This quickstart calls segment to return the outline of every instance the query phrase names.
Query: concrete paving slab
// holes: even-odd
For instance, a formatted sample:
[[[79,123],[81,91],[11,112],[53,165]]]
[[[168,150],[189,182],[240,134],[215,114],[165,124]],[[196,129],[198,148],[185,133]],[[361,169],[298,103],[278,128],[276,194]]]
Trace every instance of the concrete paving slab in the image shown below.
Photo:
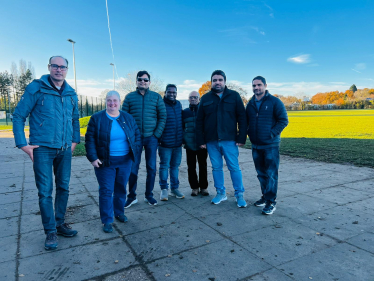
[[[374,179],[369,179],[365,180],[359,181],[352,183],[345,183],[343,186],[357,190],[363,191],[365,192],[369,192],[373,194],[374,192]]]
[[[71,224],[72,228],[78,231],[78,233],[76,236],[69,238],[61,236],[58,236],[59,245],[58,248],[60,250],[69,248],[80,245],[85,245],[98,242],[104,240],[109,240],[120,237],[119,236],[118,232],[114,229],[112,233],[104,233],[102,230],[102,225],[100,220],[96,219],[97,220],[93,220],[81,223]],[[33,256],[39,253],[45,253],[44,247],[45,235],[43,229],[38,231],[33,231],[22,235],[20,242],[20,248],[21,258]]]
[[[0,238],[15,235],[19,234],[18,233],[18,222],[19,218],[17,217],[11,217],[13,218],[8,218],[0,219],[0,230],[1,228],[0,234]]]
[[[225,239],[215,243],[212,243],[200,248],[194,249],[169,257],[155,261],[147,265],[152,272],[156,280],[192,280],[196,281],[203,280],[213,280],[217,281],[224,280],[224,281],[237,280],[268,270],[271,266],[242,248],[230,241]]]
[[[264,228],[247,233],[238,235],[232,237],[232,240],[272,265],[275,266],[285,263],[303,256],[319,251],[337,243],[336,241],[326,236],[316,235],[316,231],[291,221],[288,221],[279,225]]]
[[[22,198],[21,197],[21,191],[17,191],[19,192],[14,192],[4,193],[0,195],[0,205],[10,203],[20,202]]]
[[[70,207],[68,203],[68,205],[67,212],[65,218],[67,223],[77,223],[86,221],[96,219],[100,217],[99,207],[95,204],[92,204],[84,206],[72,206]]]
[[[295,280],[289,276],[287,276],[284,272],[274,268],[264,272],[248,278],[247,280],[254,281],[278,281],[288,281]]]
[[[353,237],[347,240],[346,242],[359,248],[363,250],[365,250],[374,254],[374,233],[372,232],[373,233],[366,232]]]
[[[5,184],[2,179],[1,181],[2,183],[0,187],[0,194],[8,193],[13,192],[20,192],[22,189],[22,182],[8,181]]]
[[[82,280],[105,274],[129,267],[131,265],[136,265],[136,262],[129,249],[121,238],[115,240],[76,247],[68,249],[51,252],[46,252],[45,254],[29,257],[24,259],[20,259],[19,273],[24,275],[23,280]]]
[[[4,237],[1,239],[0,240],[0,263],[13,260],[16,258],[17,247],[17,243],[18,237],[16,236],[7,236],[9,237]]]
[[[14,260],[6,262],[3,263],[0,263],[0,280],[9,281],[16,280],[16,261]]]
[[[151,281],[145,272],[141,267],[134,267],[122,272],[112,275],[105,277],[103,277],[102,281]]]
[[[374,265],[373,261],[374,255],[347,244],[343,243],[334,246],[317,253],[311,254],[290,262],[279,267],[282,270],[292,275],[295,280],[322,280],[326,281],[331,280],[352,280],[369,281],[373,280]]]
[[[280,215],[295,218],[305,215],[314,213],[323,210],[329,209],[337,206],[337,204],[321,199],[302,194],[298,194],[285,198],[281,198],[278,202],[276,206],[277,210],[276,211],[278,215]]]
[[[347,204],[346,206],[354,209],[358,209],[363,211],[364,212],[373,214],[374,212],[374,197],[370,197],[372,198],[369,198],[351,203]]]
[[[374,218],[371,214],[367,213],[363,213],[362,211],[350,208],[346,206],[337,206],[339,207],[332,208],[328,210],[322,211],[317,212],[311,215],[303,216],[295,219],[295,221],[313,229],[315,229],[318,233],[322,233],[327,234],[338,239],[343,240],[350,238],[364,232],[373,230]]]
[[[20,232],[21,234],[29,232],[43,229],[41,216],[37,213],[33,213],[35,214],[22,215],[21,217],[21,221]]]
[[[9,203],[0,205],[0,219],[7,218],[16,217],[14,216],[19,216],[20,210],[20,202],[16,202],[12,203]]]
[[[193,221],[183,221],[168,225],[161,228],[153,229],[127,236],[126,238],[136,252],[145,262],[175,254],[176,253],[187,250],[190,248],[195,248],[208,243],[213,243],[223,239],[223,237],[211,228],[200,222]]]

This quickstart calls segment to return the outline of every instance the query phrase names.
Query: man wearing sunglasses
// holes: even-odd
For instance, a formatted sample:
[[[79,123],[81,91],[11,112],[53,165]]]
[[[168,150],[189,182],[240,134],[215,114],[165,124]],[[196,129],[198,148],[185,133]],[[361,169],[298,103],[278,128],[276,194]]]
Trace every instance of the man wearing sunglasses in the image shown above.
[[[132,115],[134,118],[139,128],[141,135],[141,147],[139,147],[140,152],[132,166],[131,173],[129,179],[129,191],[125,206],[126,209],[138,202],[136,195],[139,165],[140,165],[143,146],[144,147],[147,173],[145,193],[145,202],[151,205],[157,205],[157,201],[153,196],[153,191],[156,173],[156,160],[158,144],[166,123],[166,111],[164,102],[160,94],[149,90],[151,82],[150,74],[146,71],[139,71],[137,74],[137,90],[126,95],[125,99],[122,106],[122,110]]]
[[[78,100],[76,92],[65,80],[68,68],[68,60],[60,56],[54,56],[49,59],[48,69],[50,74],[35,80],[28,85],[14,112],[13,119],[13,130],[16,146],[24,151],[32,159],[39,200],[39,204],[43,227],[46,235],[45,250],[54,250],[58,247],[57,235],[72,237],[76,235],[77,231],[71,229],[69,225],[65,223],[65,216],[69,194],[69,186],[72,154],[76,146],[80,141],[80,128],[79,123]],[[29,116],[30,137],[27,143],[24,131],[25,121]],[[56,196],[54,204],[52,199],[53,185],[52,168],[54,172],[56,187]]]

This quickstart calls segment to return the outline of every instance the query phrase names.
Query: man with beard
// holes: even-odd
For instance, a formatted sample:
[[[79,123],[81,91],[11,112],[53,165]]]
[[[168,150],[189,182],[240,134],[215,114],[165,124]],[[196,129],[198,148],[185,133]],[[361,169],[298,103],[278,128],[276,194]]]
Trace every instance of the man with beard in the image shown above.
[[[246,139],[246,122],[245,109],[241,97],[236,91],[230,90],[226,87],[226,74],[221,70],[217,70],[212,73],[211,78],[212,87],[210,91],[202,97],[199,107],[196,124],[196,133],[197,145],[201,148],[206,148],[212,164],[214,183],[217,193],[217,195],[210,201],[214,204],[218,204],[223,201],[227,200],[226,191],[224,186],[223,157],[224,157],[229,170],[235,193],[236,200],[238,208],[245,208],[247,204],[243,197],[244,189],[242,179],[242,174],[240,169],[238,160],[239,152],[238,146],[244,146]]]
[[[280,135],[283,130],[288,124],[288,116],[284,105],[281,100],[273,96],[266,90],[267,86],[265,78],[261,76],[257,76],[252,81],[252,85],[254,94],[247,106],[246,111],[248,126],[248,135],[252,144],[252,154],[259,181],[261,186],[262,197],[253,204],[258,207],[265,206],[261,212],[266,215],[272,215],[276,208],[276,200],[278,184],[279,154]]]
[[[204,197],[209,195],[208,189],[207,170],[207,150],[199,148],[196,143],[196,120],[198,107],[200,100],[199,92],[193,91],[189,95],[189,108],[184,109],[182,113],[184,134],[183,135],[184,143],[184,147],[186,150],[186,155],[188,170],[188,178],[191,189],[192,189],[191,196],[197,196],[200,192]],[[196,169],[196,161],[199,165],[199,177],[197,176]]]
[[[157,201],[153,196],[153,191],[156,173],[156,160],[158,143],[164,129],[166,121],[166,111],[164,102],[159,94],[148,89],[151,83],[150,74],[146,71],[139,71],[137,74],[137,90],[126,95],[125,99],[122,106],[122,110],[132,115],[136,122],[141,134],[141,146],[134,163],[133,162],[131,173],[129,179],[129,193],[126,200],[125,209],[138,202],[136,195],[139,165],[140,165],[143,146],[144,147],[147,173],[145,196],[145,202],[151,205],[157,205]]]

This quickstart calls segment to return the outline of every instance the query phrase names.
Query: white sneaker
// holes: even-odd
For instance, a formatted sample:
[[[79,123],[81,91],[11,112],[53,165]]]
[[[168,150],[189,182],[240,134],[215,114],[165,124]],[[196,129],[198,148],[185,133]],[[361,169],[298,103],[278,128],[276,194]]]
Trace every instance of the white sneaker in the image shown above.
[[[168,201],[168,189],[163,189],[161,190],[160,199],[162,201]]]

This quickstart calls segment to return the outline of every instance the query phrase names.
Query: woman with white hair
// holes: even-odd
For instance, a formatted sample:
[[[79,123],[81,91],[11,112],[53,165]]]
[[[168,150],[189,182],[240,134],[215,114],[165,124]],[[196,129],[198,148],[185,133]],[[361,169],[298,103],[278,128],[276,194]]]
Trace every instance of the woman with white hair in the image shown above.
[[[113,231],[112,225],[114,217],[121,222],[126,222],[127,218],[124,213],[124,208],[126,201],[126,187],[131,170],[132,163],[139,152],[141,136],[139,130],[133,117],[129,114],[119,110],[121,105],[120,96],[117,91],[109,91],[106,96],[106,110],[101,111],[91,116],[85,137],[86,156],[94,167],[95,172],[99,185],[99,201],[100,215],[103,226],[103,231],[109,233]]]

